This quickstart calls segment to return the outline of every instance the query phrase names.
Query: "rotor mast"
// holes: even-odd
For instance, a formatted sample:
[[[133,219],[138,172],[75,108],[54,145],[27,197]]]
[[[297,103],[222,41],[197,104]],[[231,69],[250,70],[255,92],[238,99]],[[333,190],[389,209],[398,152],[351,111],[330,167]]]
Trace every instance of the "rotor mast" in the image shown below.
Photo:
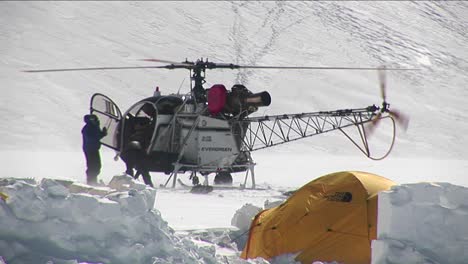
[[[197,103],[202,103],[206,102],[206,97],[205,90],[203,86],[206,82],[205,79],[206,73],[206,69],[214,69],[218,68],[237,69],[243,67],[238,65],[232,64],[219,63],[209,62],[207,58],[204,61],[202,57],[194,63],[187,60],[181,64],[185,65],[189,65],[188,69],[190,69],[191,73],[191,79],[193,83],[192,91],[192,95],[194,96]]]
[[[207,66],[208,61],[204,62],[202,57],[202,59],[201,60],[197,60],[197,61],[193,66],[193,68],[191,68],[191,80],[193,81],[192,94],[192,95],[195,99],[197,103],[204,103],[206,100],[205,91],[202,85],[206,83],[205,78],[205,73]]]

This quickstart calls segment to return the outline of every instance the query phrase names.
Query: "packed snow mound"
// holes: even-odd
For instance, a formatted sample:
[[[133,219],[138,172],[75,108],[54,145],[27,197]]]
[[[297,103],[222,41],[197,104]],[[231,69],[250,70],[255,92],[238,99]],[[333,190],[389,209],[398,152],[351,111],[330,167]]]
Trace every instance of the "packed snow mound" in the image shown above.
[[[248,203],[244,205],[239,209],[238,209],[231,220],[231,225],[232,225],[244,231],[248,230],[252,221],[252,220],[255,216],[257,214],[263,209],[261,208],[253,205],[249,203]]]
[[[467,263],[468,257],[468,188],[445,183],[419,183],[417,184],[407,184],[394,187],[389,191],[379,194],[378,209],[379,207],[377,238],[372,244],[372,264],[401,263]]]
[[[111,187],[96,187],[60,180],[43,179],[38,185],[34,179],[1,179],[0,184],[0,217],[2,221],[0,228],[0,253],[7,263],[65,263],[75,263],[81,261],[96,263],[217,263],[213,252],[199,247],[189,240],[176,237],[173,231],[154,208],[156,190],[135,181],[130,176],[117,176],[109,183]]]
[[[236,211],[231,221],[231,225],[236,227],[243,231],[247,231],[250,227],[250,225],[253,219],[260,211],[272,208],[278,206],[285,201],[283,199],[276,199],[272,201],[268,200],[265,200],[263,208],[253,205],[249,203],[245,204],[240,208]]]

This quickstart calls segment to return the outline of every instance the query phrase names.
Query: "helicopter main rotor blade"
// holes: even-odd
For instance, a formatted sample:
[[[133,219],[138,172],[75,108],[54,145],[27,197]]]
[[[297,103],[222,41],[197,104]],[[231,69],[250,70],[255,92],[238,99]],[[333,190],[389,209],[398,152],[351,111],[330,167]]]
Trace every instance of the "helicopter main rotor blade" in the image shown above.
[[[243,68],[264,69],[302,69],[323,70],[378,70],[382,68],[374,67],[335,67],[317,66],[315,67],[299,66],[251,66],[234,65],[236,69],[237,68]],[[417,69],[405,68],[387,68],[384,70],[415,70]]]
[[[170,69],[174,68],[170,65],[166,65],[168,66],[141,66],[121,67],[100,67],[80,68],[75,68],[55,69],[35,70],[24,70],[23,72],[33,73],[46,72],[55,72],[76,71],[82,71],[103,70],[111,70],[132,69],[142,69],[161,68],[165,68]]]
[[[166,60],[158,59],[139,59],[142,61],[152,62],[167,63],[174,65],[192,66],[195,64],[192,62],[186,61],[182,62],[178,62]]]
[[[169,65],[159,66],[148,66],[114,67],[101,67],[79,68],[57,69],[33,70],[27,70],[23,71],[32,73],[37,72],[53,72],[76,71],[106,70],[138,69],[155,69],[159,68],[164,69],[187,69],[192,70],[224,68],[227,69],[282,69],[289,70],[287,69],[298,70],[382,70],[382,67],[378,68],[370,67],[338,67],[316,66],[267,66],[245,65],[240,65],[229,63],[217,63],[200,60],[193,62],[187,60],[183,62],[177,62],[159,59],[140,59],[143,61],[163,63],[170,63]],[[418,69],[402,68],[384,68],[384,70],[416,70]]]
[[[235,69],[291,69],[302,70],[300,69],[321,70],[379,70],[383,67],[344,67],[322,66],[273,66],[251,65],[239,65],[231,63],[219,63],[211,62],[200,60],[193,62],[187,60],[183,62],[176,62],[167,60],[157,59],[141,59],[144,61],[166,63],[170,63],[181,68],[185,67],[190,68],[198,68],[214,69],[218,68]],[[418,69],[406,68],[384,68],[384,70],[416,70]]]

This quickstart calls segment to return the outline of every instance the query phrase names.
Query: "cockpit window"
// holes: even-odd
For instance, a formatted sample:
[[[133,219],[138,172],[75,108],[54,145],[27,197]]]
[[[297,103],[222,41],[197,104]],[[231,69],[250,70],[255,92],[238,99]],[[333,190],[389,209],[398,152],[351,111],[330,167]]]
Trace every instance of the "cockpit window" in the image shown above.
[[[141,116],[142,117],[149,117],[153,118],[155,115],[156,110],[153,102],[147,101],[141,101],[134,105],[127,111],[127,115],[129,115],[133,117]]]
[[[177,97],[169,96],[168,96],[160,98],[156,103],[156,106],[159,114],[163,114],[166,115],[170,114],[174,114],[183,103],[183,101],[181,98]]]

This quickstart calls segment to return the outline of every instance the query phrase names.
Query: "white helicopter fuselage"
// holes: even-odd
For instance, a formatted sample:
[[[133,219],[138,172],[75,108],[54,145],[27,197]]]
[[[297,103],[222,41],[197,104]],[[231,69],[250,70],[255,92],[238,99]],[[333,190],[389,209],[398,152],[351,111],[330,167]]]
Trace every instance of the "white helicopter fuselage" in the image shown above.
[[[156,122],[153,138],[149,151],[176,151],[179,155],[180,162],[200,167],[213,167],[222,168],[230,166],[235,160],[240,153],[239,146],[234,138],[234,134],[228,121],[215,118],[194,113],[181,112],[180,114],[172,115],[159,115]],[[171,122],[177,123],[171,126]]]

